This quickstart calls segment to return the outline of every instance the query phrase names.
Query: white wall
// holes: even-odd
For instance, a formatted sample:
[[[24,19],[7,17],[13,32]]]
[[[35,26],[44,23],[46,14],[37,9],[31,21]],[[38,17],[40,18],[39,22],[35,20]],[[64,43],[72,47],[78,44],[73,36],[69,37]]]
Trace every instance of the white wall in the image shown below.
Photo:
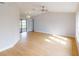
[[[12,3],[5,3],[4,5],[0,5],[0,51],[2,51],[11,47],[15,45],[13,44],[17,44],[15,43],[18,42],[19,38],[19,13],[17,8],[16,5],[15,5]]]
[[[79,12],[77,12],[76,15],[76,39],[78,50],[79,53]]]
[[[69,36],[75,36],[75,20],[76,22],[75,17],[75,13],[45,13],[47,14],[43,14],[33,17],[34,19],[34,31],[38,32],[42,32],[46,33],[55,34]]]

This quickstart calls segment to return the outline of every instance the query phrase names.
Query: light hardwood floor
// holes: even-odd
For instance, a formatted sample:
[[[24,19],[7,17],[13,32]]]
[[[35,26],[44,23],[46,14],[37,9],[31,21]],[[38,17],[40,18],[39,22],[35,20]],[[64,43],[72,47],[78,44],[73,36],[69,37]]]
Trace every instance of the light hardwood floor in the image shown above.
[[[2,56],[73,56],[71,55],[75,56],[79,55],[78,54],[76,43],[75,38],[67,37],[56,35],[52,35],[43,33],[35,32],[31,32],[27,33],[27,35],[23,34],[22,33],[23,36],[21,40],[12,48],[2,52],[0,52],[1,57]]]

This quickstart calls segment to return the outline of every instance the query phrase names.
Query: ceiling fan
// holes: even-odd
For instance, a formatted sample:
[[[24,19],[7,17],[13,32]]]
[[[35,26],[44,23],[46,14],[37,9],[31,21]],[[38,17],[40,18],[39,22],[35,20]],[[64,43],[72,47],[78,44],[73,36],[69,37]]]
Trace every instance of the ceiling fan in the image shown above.
[[[48,12],[48,10],[46,6],[43,5],[37,8],[33,8],[32,11],[40,13],[44,13]]]
[[[43,13],[47,13],[48,11],[47,7],[43,5],[41,6],[39,7],[41,8],[34,8],[30,11],[24,13],[27,15],[33,16],[31,15],[35,16],[33,15],[38,15]]]
[[[47,7],[43,5],[42,7],[41,5],[41,10],[39,11],[44,12],[48,12],[48,11]]]

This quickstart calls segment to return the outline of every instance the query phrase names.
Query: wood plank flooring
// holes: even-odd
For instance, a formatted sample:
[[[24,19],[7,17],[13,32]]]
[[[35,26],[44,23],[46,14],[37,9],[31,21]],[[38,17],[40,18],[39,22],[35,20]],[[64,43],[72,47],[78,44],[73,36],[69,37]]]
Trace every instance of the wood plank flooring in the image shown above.
[[[29,32],[29,34],[28,32],[26,36],[24,32],[24,34],[21,35],[23,35],[21,40],[12,48],[2,52],[0,52],[0,56],[77,56],[78,54],[76,43],[75,38],[67,37],[56,35],[52,35],[43,33],[35,32]]]

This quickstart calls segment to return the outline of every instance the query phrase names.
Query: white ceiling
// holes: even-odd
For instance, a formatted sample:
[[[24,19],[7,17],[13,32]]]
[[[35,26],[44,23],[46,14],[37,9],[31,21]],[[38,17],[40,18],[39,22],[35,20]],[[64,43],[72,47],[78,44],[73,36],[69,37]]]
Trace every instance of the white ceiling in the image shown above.
[[[25,13],[30,12],[33,14],[38,14],[40,12],[41,8],[40,6],[44,5],[45,6],[46,6],[49,12],[76,12],[78,8],[78,3],[74,2],[18,2],[16,3],[20,9],[20,11]]]

